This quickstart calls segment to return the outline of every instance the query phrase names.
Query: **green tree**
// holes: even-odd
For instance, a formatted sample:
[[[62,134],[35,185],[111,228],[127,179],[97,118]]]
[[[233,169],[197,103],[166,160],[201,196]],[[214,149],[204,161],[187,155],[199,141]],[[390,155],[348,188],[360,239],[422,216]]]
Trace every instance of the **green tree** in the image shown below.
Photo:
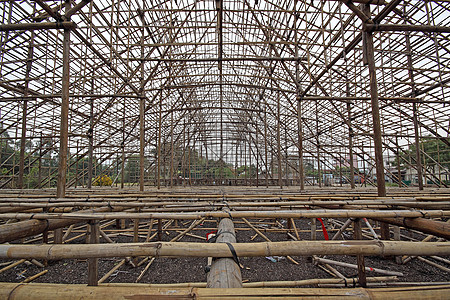
[[[419,148],[421,151],[421,158],[423,163],[424,161],[428,165],[436,165],[440,161],[440,165],[446,168],[450,169],[450,147],[440,139],[427,139],[425,138],[420,141]],[[411,144],[405,152],[401,154],[400,165],[404,165],[405,160],[408,161],[412,158],[413,163],[415,163],[416,152],[416,148],[415,144]],[[395,159],[395,165],[398,163]]]

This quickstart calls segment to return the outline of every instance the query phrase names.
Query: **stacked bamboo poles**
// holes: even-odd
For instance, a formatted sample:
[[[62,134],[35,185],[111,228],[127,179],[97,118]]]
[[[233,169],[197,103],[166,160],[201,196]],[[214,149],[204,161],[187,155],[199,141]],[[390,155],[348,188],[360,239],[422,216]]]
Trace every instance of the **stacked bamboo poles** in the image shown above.
[[[289,222],[294,223],[294,227],[290,227],[291,229],[276,228],[264,229],[268,231],[289,232],[293,230],[297,237],[299,233],[308,231],[301,229],[297,230],[293,218],[303,217],[308,218],[330,216],[338,216],[342,217],[355,216],[373,216],[377,215],[401,217],[405,216],[409,218],[413,217],[434,216],[441,217],[447,215],[447,210],[441,210],[437,211],[429,210],[412,211],[395,209],[397,210],[378,211],[367,209],[335,209],[335,207],[363,205],[371,208],[371,202],[375,202],[375,205],[388,205],[392,204],[392,208],[405,203],[422,203],[425,205],[438,205],[438,203],[446,203],[447,197],[443,195],[437,197],[424,195],[420,201],[415,197],[410,197],[400,196],[390,199],[380,199],[375,197],[358,195],[358,199],[351,199],[349,195],[345,196],[335,195],[328,197],[322,195],[312,196],[318,199],[307,201],[308,196],[295,197],[289,196],[274,197],[273,195],[229,195],[226,197],[222,196],[220,201],[216,195],[201,195],[196,194],[169,194],[147,197],[141,194],[141,198],[134,198],[125,196],[117,197],[113,194],[110,198],[104,196],[91,198],[89,202],[74,201],[70,198],[59,199],[56,203],[54,201],[48,202],[52,198],[38,197],[34,198],[20,197],[15,197],[9,206],[14,208],[16,204],[20,207],[22,205],[27,208],[33,207],[35,210],[40,204],[42,208],[48,209],[47,205],[59,210],[59,204],[61,207],[72,208],[76,204],[81,208],[85,204],[101,209],[106,206],[108,209],[115,208],[131,208],[121,213],[111,213],[105,214],[89,213],[88,211],[81,213],[67,213],[63,212],[53,213],[40,213],[34,212],[34,217],[49,216],[56,219],[60,217],[79,216],[88,216],[83,220],[92,219],[116,219],[120,218],[129,219],[148,219],[152,218],[151,225],[158,220],[168,220],[165,225],[168,225],[175,220],[195,220],[185,229],[174,228],[165,227],[164,231],[178,231],[178,237],[190,234],[191,230],[196,230],[196,226],[204,221],[211,222],[206,218],[232,215],[233,217],[243,216],[263,218],[270,218],[287,217]],[[150,230],[144,229],[147,225],[143,223],[135,228],[116,230],[108,229],[104,232],[100,228],[99,232],[101,236],[110,238],[115,235],[106,234],[106,232],[117,231],[117,233],[135,232],[130,236],[142,236],[150,234]],[[376,253],[383,255],[394,255],[388,253],[401,253],[407,255],[418,256],[415,254],[410,254],[409,246],[400,250],[393,245],[394,252],[386,252],[378,250],[370,252],[357,252],[337,250],[337,253],[352,255],[359,254],[366,255]],[[155,255],[164,256],[165,254],[160,252],[156,253],[139,252],[141,250],[137,250],[138,252],[128,253],[122,257],[133,257],[138,256],[151,257],[151,260],[144,269],[148,270]],[[328,243],[321,246],[312,246],[301,255],[314,255],[322,253],[317,249],[328,247]],[[224,214],[218,211],[205,211],[205,204],[207,203],[216,210],[228,206],[234,210]],[[300,210],[296,207],[301,206],[314,208],[329,204],[331,209],[315,209],[311,211],[304,210]],[[172,211],[173,208],[182,210],[190,206],[188,205],[195,205],[193,213],[187,213]],[[80,230],[72,226],[66,232],[66,238],[72,233],[78,233]],[[127,261],[123,261],[118,268],[114,268],[99,281],[103,283],[109,273],[109,276]],[[147,207],[154,207],[162,211],[158,213],[146,212]],[[251,227],[257,228],[250,223],[250,228],[237,228],[237,230],[255,230]],[[241,208],[256,209],[253,211],[237,211]],[[29,199],[38,201],[32,201],[28,207],[23,201],[27,201]],[[105,245],[106,249],[111,246],[120,248],[122,245]],[[50,252],[59,251],[55,244]],[[169,247],[184,247],[183,243],[171,246]],[[238,255],[251,256],[246,252],[238,253]],[[156,244],[152,243],[150,244],[144,244],[139,248],[145,247]],[[200,252],[207,256],[215,256],[206,251],[206,253]],[[263,211],[260,206],[274,210]],[[446,250],[437,254],[435,255],[445,255]],[[145,273],[144,270],[138,278],[140,280]],[[381,248],[391,242],[383,242]],[[165,249],[167,245],[162,242],[161,247]],[[307,243],[297,247],[309,247]],[[249,222],[244,218],[243,222],[248,225]],[[438,244],[429,244],[428,247],[435,246]],[[139,209],[141,212],[136,213],[134,209]],[[119,200],[117,201],[106,201],[109,199]],[[233,222],[241,222],[238,218]],[[299,255],[297,251],[291,255]],[[218,201],[212,205],[211,201]],[[266,255],[262,251],[259,255]],[[445,243],[440,244],[447,248]],[[248,248],[254,245],[249,243]],[[97,257],[106,257],[102,254]],[[329,232],[336,231],[332,228]],[[21,214],[10,214],[17,216]],[[114,222],[112,221],[101,226]],[[207,228],[201,227],[204,231]],[[348,229],[341,228],[343,231]],[[186,199],[182,196],[188,196]],[[128,246],[127,243],[122,246]],[[338,284],[329,282],[329,284]],[[370,242],[375,244],[378,242]],[[198,247],[194,245],[190,247]],[[245,251],[249,251],[246,247]],[[85,250],[89,252],[93,250]],[[184,250],[176,250],[184,252]]]

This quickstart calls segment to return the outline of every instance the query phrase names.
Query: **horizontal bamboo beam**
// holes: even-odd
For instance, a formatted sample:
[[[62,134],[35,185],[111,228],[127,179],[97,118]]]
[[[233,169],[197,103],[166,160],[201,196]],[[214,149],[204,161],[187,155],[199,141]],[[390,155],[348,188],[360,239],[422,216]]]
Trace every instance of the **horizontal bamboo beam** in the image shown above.
[[[99,244],[75,244],[65,245],[57,244],[27,245],[5,244],[0,245],[0,258],[24,259],[45,259],[50,260],[96,258],[145,256],[160,257],[232,257],[229,247],[224,243],[161,242],[147,243]],[[270,256],[286,256],[337,255],[380,255],[387,256],[400,255],[423,256],[442,255],[450,255],[450,242],[429,242],[425,243],[396,241],[382,241],[361,240],[357,241],[294,241],[251,243],[232,243],[237,255],[241,257]]]
[[[426,217],[431,218],[446,217],[450,216],[450,211],[438,210],[422,210],[418,211],[400,210],[345,210],[319,209],[317,210],[285,210],[263,211],[231,211],[228,213],[218,211],[212,212],[178,213],[143,213],[127,212],[105,213],[89,213],[85,212],[79,213],[6,213],[0,214],[0,219],[17,219],[21,220],[38,219],[46,220],[57,219],[90,220],[95,219],[99,220],[104,219],[125,219],[129,218],[134,219],[182,219],[221,218],[231,217],[234,218],[315,218],[319,217],[334,218],[393,218],[398,217],[413,218]]]
[[[76,24],[73,22],[64,21],[66,22],[51,22],[33,23],[11,24],[6,24],[0,25],[0,31],[7,31],[26,30],[30,30],[51,29],[72,29],[76,28]]]
[[[334,299],[341,297],[348,299],[393,299],[446,299],[450,290],[450,285],[411,287],[368,288],[256,288],[215,289],[190,287],[178,288],[157,288],[147,287],[143,284],[138,288],[134,285],[106,286],[99,286],[95,287],[83,285],[36,283],[25,284],[11,283],[0,283],[0,298],[17,300],[24,299],[30,300],[39,299],[108,299],[112,300],[119,299],[211,299],[219,298],[234,299],[259,299],[269,297],[280,299],[298,299],[303,297],[319,299]]]
[[[296,287],[308,285],[327,284],[343,284],[348,283],[358,282],[358,278],[348,278],[344,279],[340,278],[314,278],[316,279],[311,279],[288,281],[272,281],[250,282],[245,282],[242,284],[244,288],[252,288],[275,287]],[[168,283],[164,284],[144,283],[146,284],[138,283],[106,283],[101,285],[104,286],[115,287],[120,286],[134,286],[137,288],[141,287],[162,288],[177,288],[192,287],[205,288],[207,284],[206,282],[185,282],[181,283]],[[398,281],[398,276],[381,276],[379,277],[367,277],[367,282],[393,282]]]
[[[253,207],[264,208],[277,207],[286,207],[293,208],[303,206],[328,206],[361,205],[369,207],[374,206],[384,206],[387,208],[394,206],[417,207],[415,208],[450,210],[450,201],[431,201],[397,200],[375,200],[332,200],[290,201],[268,202],[240,202],[229,202],[225,203],[217,202],[208,204],[203,201],[189,202],[166,201],[156,202],[147,202],[143,201],[137,202],[119,202],[115,201],[101,202],[83,202],[79,201],[71,202],[53,202],[49,203],[37,202],[28,203],[24,202],[6,202],[0,203],[0,213],[13,212],[4,209],[48,208],[57,207],[95,207],[110,206],[114,207],[119,206],[147,208],[157,207],[158,211],[171,211],[175,209],[187,209],[185,208],[204,210],[210,208],[227,207],[227,206],[235,208],[244,207],[248,208]],[[8,201],[6,198],[1,201]]]
[[[211,58],[130,58],[129,61],[146,61],[159,62],[157,61],[166,62],[193,62],[191,63],[200,62],[223,62],[232,61],[230,62],[237,61],[295,61],[305,61],[308,59],[305,57],[225,57],[221,58],[217,57],[213,57]]]
[[[450,223],[446,222],[437,221],[421,218],[404,218],[400,217],[392,218],[385,218],[379,217],[381,218],[372,218],[372,219],[386,223],[398,226],[402,226],[410,229],[414,229],[419,231],[437,236],[443,238],[450,239]]]
[[[363,30],[369,32],[378,31],[382,32],[387,31],[408,31],[427,32],[431,32],[450,33],[450,27],[439,26],[421,25],[394,24],[363,24]]]
[[[47,230],[52,230],[72,225],[81,222],[86,221],[81,219],[58,219],[54,220],[29,220],[13,223],[8,224],[0,225],[0,243],[7,242],[27,237],[36,235],[42,233]],[[100,212],[111,211],[111,208],[98,208],[97,211]],[[115,208],[115,210],[122,210],[125,208]],[[84,214],[80,211],[80,215]]]
[[[357,3],[367,4],[380,5],[385,5],[387,4],[385,0],[353,0],[350,2]],[[336,1],[347,2],[349,1],[337,0],[327,0],[330,1]]]
[[[73,7],[68,10],[65,14],[64,16],[66,19],[70,19],[72,15],[76,14],[77,12],[83,8],[83,7],[91,2],[91,0],[83,0],[81,1]]]

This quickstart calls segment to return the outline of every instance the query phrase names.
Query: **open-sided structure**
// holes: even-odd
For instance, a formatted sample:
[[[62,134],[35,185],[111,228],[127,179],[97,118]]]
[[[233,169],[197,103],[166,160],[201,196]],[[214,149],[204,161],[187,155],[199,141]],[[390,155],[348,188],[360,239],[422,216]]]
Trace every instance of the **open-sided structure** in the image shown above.
[[[92,227],[92,243],[98,242],[99,233],[93,220],[126,219],[131,207],[136,214],[128,218],[150,219],[150,232],[154,220],[182,219],[187,211],[197,211],[196,219],[227,216],[207,212],[223,208],[218,204],[208,209],[198,203],[192,206],[175,202],[195,199],[197,190],[187,190],[185,199],[179,194],[181,186],[228,186],[221,196],[236,194],[238,199],[247,192],[232,186],[255,186],[255,202],[225,206],[255,211],[240,217],[289,218],[288,233],[295,229],[293,218],[305,217],[358,218],[370,217],[380,222],[381,238],[389,239],[389,224],[411,228],[444,239],[448,238],[448,186],[450,182],[450,23],[450,3],[446,1],[368,0],[317,1],[305,0],[126,0],[100,1],[92,0],[26,1],[0,1],[1,20],[0,31],[0,188],[4,189],[0,216],[4,220],[33,218],[37,220],[0,225],[0,241],[6,242],[43,233],[46,242],[48,230],[55,230],[55,242],[63,242],[62,228],[68,227],[66,238],[82,215],[64,215],[62,208],[87,209],[79,200],[87,195],[100,198],[96,210],[85,216]],[[289,215],[264,213],[263,207],[286,209],[334,208],[362,210],[358,213],[308,215],[299,212]],[[130,191],[134,185],[140,187],[136,197],[150,198],[137,205],[128,194],[122,204],[110,205],[122,189]],[[313,186],[342,186],[342,199],[328,196],[333,190],[311,190]],[[156,205],[153,198],[172,192],[165,187],[176,188],[173,202]],[[289,201],[307,201],[307,193],[332,202],[315,204],[297,203],[287,206]],[[391,193],[393,203],[386,203],[386,185],[403,188]],[[374,203],[340,203],[332,201],[352,201],[365,195]],[[269,186],[289,187],[290,200]],[[279,202],[271,206],[260,199],[279,195]],[[109,195],[95,186],[119,186]],[[358,185],[377,188],[375,192],[354,191]],[[112,210],[120,215],[94,215]],[[63,215],[47,214],[49,209]],[[394,245],[396,255],[403,251]],[[151,215],[158,211],[169,215]],[[427,249],[422,254],[434,255]],[[193,221],[191,230],[199,225]]]

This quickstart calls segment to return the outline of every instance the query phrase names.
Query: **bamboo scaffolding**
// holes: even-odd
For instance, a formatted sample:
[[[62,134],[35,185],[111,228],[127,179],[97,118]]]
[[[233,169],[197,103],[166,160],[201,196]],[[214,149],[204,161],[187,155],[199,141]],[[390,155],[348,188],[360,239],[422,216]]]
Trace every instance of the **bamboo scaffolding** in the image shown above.
[[[450,32],[449,1],[386,1],[385,0],[323,1],[0,1],[1,45],[0,75],[0,243],[20,241],[28,245],[0,245],[5,258],[10,253],[20,259],[26,248],[45,258],[88,254],[92,263],[101,253],[118,253],[120,257],[144,256],[140,264],[163,252],[189,254],[198,247],[199,256],[215,256],[210,251],[226,253],[224,246],[182,243],[134,243],[128,251],[110,238],[123,236],[147,241],[174,233],[171,242],[179,240],[185,235],[204,240],[194,233],[215,227],[196,227],[214,218],[234,218],[236,226],[241,217],[249,228],[236,228],[236,232],[255,230],[269,246],[280,251],[281,244],[271,243],[265,233],[286,233],[296,240],[310,232],[315,241],[317,232],[315,218],[343,218],[331,222],[342,227],[328,230],[335,233],[331,242],[297,242],[299,244],[282,244],[291,252],[315,257],[321,253],[358,254],[360,273],[364,270],[363,255],[406,255],[404,263],[416,256],[434,269],[434,261],[420,256],[448,255],[448,244],[439,242],[450,239],[450,225],[444,221],[450,216],[448,98],[450,76],[447,32]],[[87,235],[75,224],[120,219],[120,226],[133,219],[134,228],[99,227],[93,242],[100,236],[109,243],[105,245],[29,245],[36,242],[69,243]],[[369,218],[382,223],[374,229],[368,221],[366,229],[357,224],[355,239],[374,238],[374,241],[337,242],[353,220]],[[246,219],[282,218],[288,221],[288,228],[266,220],[252,224]],[[428,292],[445,293],[441,290],[407,289],[408,294],[426,298]],[[382,240],[390,239],[389,224],[394,225],[394,239],[418,241],[409,245],[408,242],[378,241],[378,229]],[[260,249],[266,243],[236,245],[245,254],[253,245],[258,253],[267,253]],[[384,294],[383,290],[377,291],[379,297],[405,296],[406,292],[397,290]],[[345,277],[328,264],[323,269],[337,277]],[[101,182],[101,178],[112,178],[112,186],[92,186]],[[372,290],[354,290],[366,297],[375,297]],[[180,292],[183,297],[197,296],[196,290]],[[18,286],[13,295],[35,285]],[[306,230],[304,217],[311,219],[311,230]],[[214,298],[216,291],[199,291]],[[279,290],[270,291],[284,297],[290,296]],[[341,293],[323,292],[331,298]],[[149,228],[139,225],[150,219]],[[258,187],[265,177],[265,188]],[[317,283],[341,285],[342,282]],[[178,228],[178,220],[187,221]],[[294,245],[306,250],[293,250]],[[443,257],[438,263],[448,263]],[[97,276],[90,276],[94,284]]]

